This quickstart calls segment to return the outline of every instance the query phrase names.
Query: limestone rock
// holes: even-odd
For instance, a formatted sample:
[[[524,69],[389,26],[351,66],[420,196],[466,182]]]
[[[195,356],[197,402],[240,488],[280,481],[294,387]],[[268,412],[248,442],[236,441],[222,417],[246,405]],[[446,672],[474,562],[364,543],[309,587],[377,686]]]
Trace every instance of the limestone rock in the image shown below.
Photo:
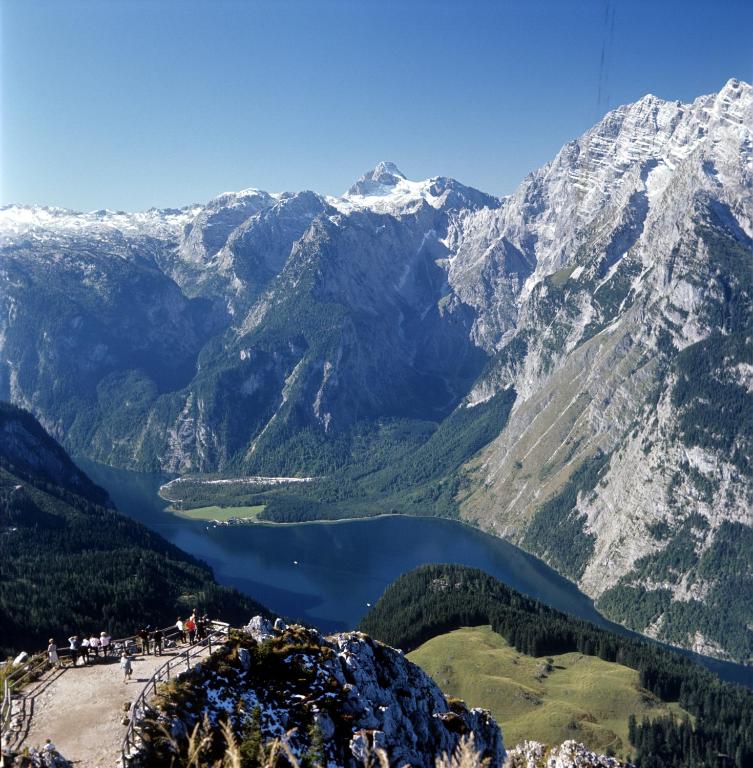
[[[206,717],[213,726],[228,717],[238,730],[258,710],[264,739],[285,737],[294,753],[300,756],[308,751],[311,725],[319,726],[329,766],[360,766],[362,756],[376,747],[386,751],[392,764],[432,768],[437,755],[453,752],[462,737],[473,735],[475,746],[497,768],[501,766],[506,753],[500,728],[487,711],[476,709],[470,710],[461,702],[449,703],[431,678],[402,654],[356,631],[327,637],[293,624],[274,636],[269,633],[271,624],[256,616],[244,629],[249,637],[241,637],[191,675],[192,704],[165,702],[166,711],[161,716],[175,734],[189,731]],[[242,662],[241,651],[246,649],[252,661],[248,667]]]
[[[593,752],[587,749],[583,744],[570,740],[552,748],[535,741],[525,741],[509,751],[505,764],[505,768],[632,768],[632,764],[623,762],[615,758]]]
[[[243,626],[243,630],[258,642],[262,642],[275,636],[274,627],[273,623],[268,619],[259,615],[251,618],[247,625]]]

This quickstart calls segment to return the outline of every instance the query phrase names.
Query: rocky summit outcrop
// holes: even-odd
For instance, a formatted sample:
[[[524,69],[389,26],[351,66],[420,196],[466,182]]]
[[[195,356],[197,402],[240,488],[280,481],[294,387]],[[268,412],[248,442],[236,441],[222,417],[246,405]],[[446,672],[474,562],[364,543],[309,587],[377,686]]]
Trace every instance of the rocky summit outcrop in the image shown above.
[[[509,751],[505,764],[505,768],[632,768],[632,764],[621,761],[615,758],[592,752],[582,744],[571,740],[554,747],[549,747],[539,742],[533,741],[526,741]]]
[[[227,736],[220,736],[223,722],[229,724],[241,749],[282,738],[299,761],[309,757],[329,766],[360,766],[375,749],[384,749],[392,765],[432,768],[437,757],[454,751],[463,736],[473,736],[475,747],[495,768],[503,764],[505,752],[501,731],[487,711],[467,708],[461,701],[447,701],[433,681],[400,653],[355,631],[324,638],[314,630],[270,622],[256,616],[244,630],[233,635],[230,643],[195,670],[162,692],[158,712],[143,724],[147,737],[142,757],[142,765],[163,765],[169,756],[178,765],[189,734],[198,724],[202,734],[210,734],[206,754],[227,748]],[[161,742],[157,734],[168,728],[173,742]]]

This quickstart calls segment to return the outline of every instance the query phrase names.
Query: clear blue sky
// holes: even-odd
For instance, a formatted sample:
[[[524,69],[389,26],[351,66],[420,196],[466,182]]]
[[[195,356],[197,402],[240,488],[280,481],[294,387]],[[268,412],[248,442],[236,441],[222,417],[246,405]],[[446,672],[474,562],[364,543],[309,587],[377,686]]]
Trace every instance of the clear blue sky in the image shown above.
[[[41,203],[82,209],[175,206],[205,200],[222,191],[254,186],[274,191],[306,189],[337,194],[380,159],[394,160],[411,179],[447,174],[497,195],[511,192],[527,172],[549,160],[564,142],[582,133],[608,109],[651,92],[664,98],[686,100],[719,89],[731,75],[750,81],[753,64],[753,3],[749,0],[549,0],[320,0],[170,1],[123,0],[0,0],[1,202]]]

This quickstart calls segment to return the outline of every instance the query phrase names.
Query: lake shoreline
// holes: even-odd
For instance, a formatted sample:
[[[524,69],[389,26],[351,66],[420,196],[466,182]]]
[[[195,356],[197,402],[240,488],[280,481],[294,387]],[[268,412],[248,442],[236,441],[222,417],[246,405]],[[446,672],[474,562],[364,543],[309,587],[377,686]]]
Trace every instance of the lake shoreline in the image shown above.
[[[368,603],[375,603],[383,590],[399,575],[427,563],[458,563],[478,568],[517,590],[564,613],[613,631],[655,642],[607,619],[595,607],[592,599],[538,558],[501,537],[464,520],[393,512],[348,518],[294,522],[254,521],[232,526],[206,526],[206,521],[186,518],[171,512],[165,514],[167,503],[157,492],[166,475],[118,469],[84,459],[80,465],[97,483],[106,489],[122,513],[144,523],[173,543],[211,566],[219,583],[234,587],[262,602],[281,615],[296,616],[328,631],[357,625]],[[676,647],[674,651],[686,655],[729,681],[753,687],[753,667],[698,655]]]
[[[351,517],[329,518],[322,518],[309,520],[291,521],[278,521],[255,518],[239,518],[244,526],[249,525],[275,527],[298,526],[322,524],[336,524],[368,521],[387,518],[403,518],[433,521],[443,520],[464,525],[473,530],[492,536],[496,535],[487,532],[468,522],[457,518],[442,517],[423,514],[417,515],[400,512],[389,512],[372,515],[363,515]],[[181,513],[181,511],[166,507],[163,511],[168,514],[196,522],[227,522],[214,519],[195,518]],[[501,537],[496,537],[503,541],[507,541]]]

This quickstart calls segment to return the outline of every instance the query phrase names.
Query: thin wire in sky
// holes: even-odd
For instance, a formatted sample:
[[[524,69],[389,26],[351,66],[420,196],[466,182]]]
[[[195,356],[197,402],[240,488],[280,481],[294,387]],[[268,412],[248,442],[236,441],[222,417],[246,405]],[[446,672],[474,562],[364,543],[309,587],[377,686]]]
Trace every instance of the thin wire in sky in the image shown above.
[[[596,109],[600,115],[607,111],[610,105],[609,90],[609,71],[611,64],[614,37],[615,9],[612,0],[605,0],[605,7],[602,44],[601,50],[598,81]]]

